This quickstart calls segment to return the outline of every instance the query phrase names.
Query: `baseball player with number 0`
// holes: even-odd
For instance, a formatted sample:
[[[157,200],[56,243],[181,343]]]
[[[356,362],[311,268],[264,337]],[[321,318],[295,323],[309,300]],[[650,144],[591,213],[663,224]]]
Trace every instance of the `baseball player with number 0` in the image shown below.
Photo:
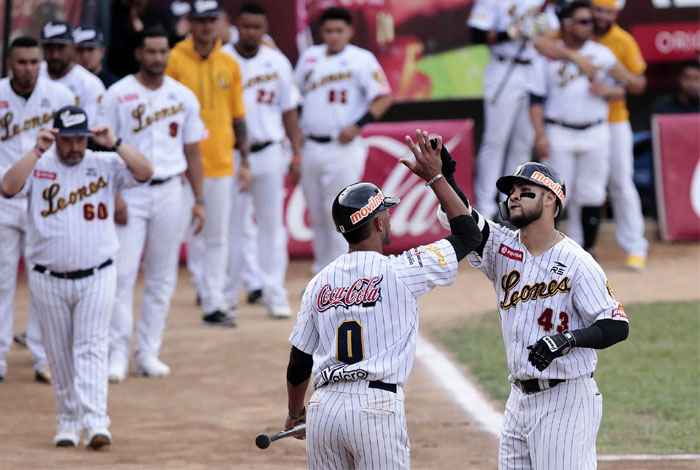
[[[0,80],[0,173],[10,167],[35,144],[36,136],[41,129],[50,127],[55,110],[74,103],[76,97],[64,86],[39,75],[41,56],[38,40],[28,37],[17,37],[10,45],[8,53],[8,64],[13,76]],[[23,242],[26,238],[27,218],[27,200],[23,196],[10,199],[0,198],[0,382],[4,380],[7,372],[6,357],[11,347],[13,322],[14,297],[18,264]],[[32,354],[36,381],[50,382],[50,374],[35,310],[31,303],[25,341]]]
[[[35,146],[6,171],[2,178],[1,189],[3,197],[11,197],[19,193],[28,197],[28,230],[27,255],[30,292],[39,316],[43,339],[53,376],[52,381],[58,413],[57,425],[58,431],[54,438],[55,446],[77,446],[82,429],[86,430],[86,445],[94,449],[111,444],[110,420],[107,414],[107,372],[109,324],[114,300],[117,274],[113,264],[119,245],[112,216],[116,191],[148,180],[154,171],[148,159],[120,139],[106,126],[88,127],[88,116],[80,107],[68,106],[56,111],[52,129],[43,129],[38,133]],[[112,152],[94,152],[86,148],[90,134],[97,144],[109,148]]]
[[[170,50],[167,33],[159,28],[149,28],[143,32],[134,54],[140,65],[139,71],[118,81],[105,94],[100,107],[100,123],[108,125],[134,147],[149,158],[154,167],[154,175],[149,184],[124,190],[120,195],[126,206],[127,221],[116,227],[121,249],[117,258],[117,292],[110,332],[109,378],[111,382],[120,382],[126,379],[133,326],[133,293],[143,251],[144,292],[136,331],[137,345],[134,355],[137,374],[158,377],[169,376],[170,368],[157,358],[176,281],[180,238],[172,235],[180,230],[183,200],[183,185],[180,175],[185,173],[197,200],[203,199],[201,158],[199,144],[204,132],[198,99],[190,89],[164,74]],[[205,221],[205,207],[200,201],[193,206],[192,219],[196,224],[193,233],[200,233]]]
[[[418,329],[418,298],[435,287],[450,285],[456,278],[459,261],[480,244],[479,230],[467,207],[454,192],[441,171],[441,137],[432,148],[427,133],[417,130],[417,145],[407,136],[409,146],[415,158],[401,160],[413,173],[425,180],[445,209],[452,235],[431,244],[411,249],[397,256],[385,256],[382,249],[391,242],[389,209],[400,202],[397,198],[387,197],[372,183],[351,184],[338,194],[333,204],[332,215],[338,230],[349,243],[349,250],[327,266],[311,281],[304,292],[301,309],[290,337],[292,347],[287,373],[288,413],[285,428],[306,422],[307,456],[309,469],[346,468],[406,469],[410,467],[410,446],[406,426],[403,389],[413,365]],[[315,374],[313,394],[305,410],[304,399],[312,368]]]
[[[604,349],[627,338],[629,329],[627,317],[603,271],[593,258],[575,242],[555,229],[554,221],[565,207],[567,192],[565,182],[556,170],[541,163],[527,162],[518,166],[514,173],[497,179],[497,189],[508,197],[499,207],[501,217],[516,227],[514,231],[488,220],[472,208],[472,215],[482,232],[482,242],[468,257],[470,264],[484,273],[493,284],[499,301],[498,308],[511,384],[499,446],[499,469],[595,469],[597,465],[595,442],[602,415],[602,397],[593,376],[597,360],[595,349]],[[438,217],[444,227],[448,227],[444,212],[438,209]]]
[[[366,144],[359,134],[364,125],[382,117],[391,104],[391,91],[382,68],[372,53],[349,43],[353,33],[351,13],[346,9],[333,6],[322,13],[320,21],[323,44],[310,47],[301,54],[295,70],[297,83],[304,99],[300,123],[306,137],[302,152],[301,182],[309,211],[313,233],[313,273],[317,273],[338,256],[347,250],[347,243],[337,231],[328,211],[335,197],[342,188],[362,177],[368,150]]]

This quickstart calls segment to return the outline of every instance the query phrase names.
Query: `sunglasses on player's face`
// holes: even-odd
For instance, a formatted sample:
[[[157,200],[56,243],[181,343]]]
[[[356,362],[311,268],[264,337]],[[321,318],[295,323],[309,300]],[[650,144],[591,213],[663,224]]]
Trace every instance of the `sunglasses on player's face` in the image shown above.
[[[572,21],[580,25],[584,25],[584,26],[588,25],[592,25],[594,20],[591,18],[586,18],[582,19],[573,19]]]

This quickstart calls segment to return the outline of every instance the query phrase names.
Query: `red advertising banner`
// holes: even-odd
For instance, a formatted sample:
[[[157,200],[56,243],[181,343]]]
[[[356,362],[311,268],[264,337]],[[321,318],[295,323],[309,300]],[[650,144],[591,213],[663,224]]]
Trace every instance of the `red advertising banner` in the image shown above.
[[[431,242],[449,234],[437,222],[436,213],[438,202],[431,189],[425,186],[424,181],[415,176],[398,160],[411,154],[404,140],[406,135],[414,135],[417,128],[441,135],[445,146],[458,163],[455,179],[468,197],[472,199],[473,163],[473,124],[471,120],[451,120],[390,123],[376,123],[366,126],[362,133],[369,146],[369,153],[363,180],[377,184],[385,194],[401,198],[402,203],[392,210],[392,242],[388,249],[390,253],[400,252],[423,243]],[[285,202],[285,216],[289,239],[288,249],[291,257],[309,257],[312,253],[312,233],[301,186],[297,184],[287,195]]]
[[[653,131],[655,179],[659,217],[663,241],[700,241],[700,132],[700,114],[654,115],[652,121]]]
[[[645,59],[648,63],[663,62],[670,62],[684,60],[696,57],[700,48],[700,22],[678,23],[660,23],[636,25],[631,28],[631,32],[638,43]]]

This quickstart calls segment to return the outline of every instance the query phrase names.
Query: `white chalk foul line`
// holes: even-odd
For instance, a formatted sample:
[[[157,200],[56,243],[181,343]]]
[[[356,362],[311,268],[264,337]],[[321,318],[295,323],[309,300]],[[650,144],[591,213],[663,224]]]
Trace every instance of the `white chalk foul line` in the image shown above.
[[[416,356],[426,368],[430,370],[444,388],[452,394],[454,400],[465,411],[475,419],[483,429],[498,437],[502,426],[503,415],[495,409],[449,359],[427,340],[419,334],[417,342]],[[700,460],[700,454],[682,454],[662,455],[641,454],[637,455],[598,455],[598,461],[629,461]]]
[[[470,415],[475,418],[484,429],[494,435],[499,437],[503,419],[503,414],[496,411],[493,407],[483,396],[463,375],[451,361],[428,341],[419,335],[417,343],[417,357],[437,378],[443,387],[451,393],[455,401]]]

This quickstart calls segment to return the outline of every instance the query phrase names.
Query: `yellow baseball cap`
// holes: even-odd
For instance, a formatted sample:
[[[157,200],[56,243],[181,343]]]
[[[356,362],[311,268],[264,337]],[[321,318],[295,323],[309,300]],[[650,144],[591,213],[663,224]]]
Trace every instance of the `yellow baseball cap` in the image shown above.
[[[612,8],[616,10],[618,9],[617,2],[616,0],[593,0],[593,6],[600,6]]]

